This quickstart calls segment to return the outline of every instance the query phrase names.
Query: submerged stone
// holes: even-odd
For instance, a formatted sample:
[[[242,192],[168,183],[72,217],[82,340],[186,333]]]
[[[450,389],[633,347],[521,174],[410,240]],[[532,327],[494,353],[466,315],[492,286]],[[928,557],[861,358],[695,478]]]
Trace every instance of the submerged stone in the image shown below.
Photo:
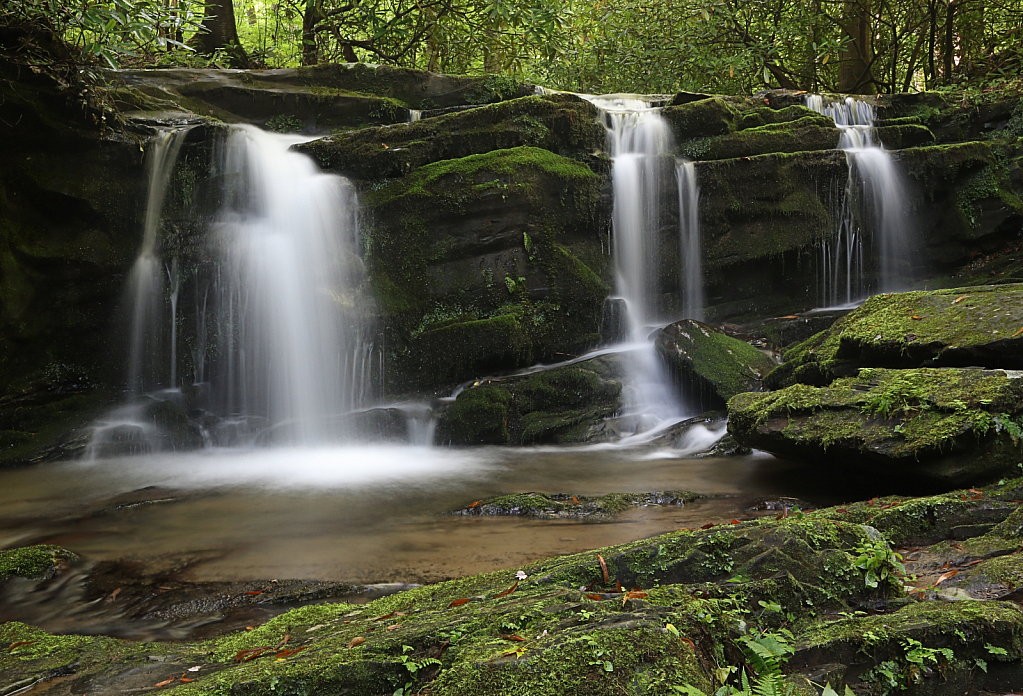
[[[655,506],[681,506],[704,497],[698,494],[686,491],[664,491],[644,494],[613,493],[598,497],[579,496],[568,494],[523,493],[484,499],[454,511],[452,514],[467,516],[518,516],[544,520],[565,519],[574,519],[595,521],[608,520],[631,508]]]
[[[767,355],[745,342],[731,337],[715,327],[690,319],[686,319],[670,325],[656,333],[655,348],[685,397],[686,403],[697,404],[700,410],[723,408],[728,399],[740,393],[761,390],[761,379],[776,365]]]
[[[1000,285],[876,295],[870,298],[859,308],[837,321],[828,329],[795,346],[784,354],[785,361],[765,378],[766,385],[776,389],[799,383],[822,386],[838,377],[852,375],[861,367],[905,368],[939,366],[972,366],[1018,370],[1023,368],[1023,284]]]
[[[799,384],[771,393],[737,395],[729,403],[729,431],[741,444],[793,460],[883,476],[916,487],[960,485],[986,482],[1013,472],[1023,455],[1023,375],[997,370],[934,368],[899,370],[861,369],[858,376],[837,380],[829,386],[820,388]]]

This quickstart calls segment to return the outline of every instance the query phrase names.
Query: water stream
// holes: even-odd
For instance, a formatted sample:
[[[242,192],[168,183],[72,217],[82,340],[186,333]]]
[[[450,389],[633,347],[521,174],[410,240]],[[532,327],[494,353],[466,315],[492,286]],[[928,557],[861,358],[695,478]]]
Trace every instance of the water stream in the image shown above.
[[[839,148],[846,153],[849,175],[838,213],[836,235],[821,247],[821,302],[830,307],[851,304],[877,292],[897,292],[908,288],[914,265],[914,232],[909,213],[910,200],[903,174],[891,155],[877,142],[873,125],[876,115],[876,107],[848,96],[844,101],[835,101],[820,95],[807,95],[806,107],[832,118],[841,133]]]

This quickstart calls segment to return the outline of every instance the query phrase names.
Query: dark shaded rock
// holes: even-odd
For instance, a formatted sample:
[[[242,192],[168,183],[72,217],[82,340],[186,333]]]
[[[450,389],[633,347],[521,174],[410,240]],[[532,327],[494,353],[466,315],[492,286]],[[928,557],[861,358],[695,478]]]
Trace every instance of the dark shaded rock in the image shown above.
[[[913,147],[934,142],[934,136],[926,126],[916,124],[878,125],[874,130],[874,135],[878,142],[887,149],[900,149]]]
[[[420,121],[383,128],[370,128],[331,136],[297,146],[298,150],[309,154],[324,168],[352,177],[375,180],[406,175],[424,164],[521,146],[538,147],[585,162],[598,171],[609,171],[609,164],[602,156],[606,131],[599,122],[596,108],[588,102],[572,95],[531,96]]]
[[[701,410],[721,408],[733,396],[739,393],[761,390],[761,378],[774,368],[775,363],[763,353],[746,343],[731,337],[715,327],[690,319],[674,323],[659,331],[655,339],[656,349],[685,398],[685,402],[695,405]]]
[[[849,313],[850,309],[817,310],[756,321],[743,324],[723,324],[720,329],[728,335],[761,349],[780,351],[810,338],[816,334],[829,328],[840,318]]]
[[[595,521],[612,519],[626,510],[638,507],[661,506],[682,506],[704,496],[686,491],[665,491],[645,494],[625,494],[613,493],[598,497],[591,497],[560,494],[524,493],[484,499],[450,513],[455,515],[476,516],[512,515],[539,519],[574,519]]]
[[[939,142],[952,142],[999,134],[1004,131],[1023,101],[1018,93],[993,91],[979,94],[932,92],[908,93],[879,95],[877,100],[882,117],[887,121],[896,120],[920,123],[932,131]]]
[[[1017,329],[1023,328],[1023,284],[1002,285],[878,295],[870,298],[860,307],[837,321],[828,329],[785,352],[785,362],[768,375],[764,383],[775,390],[798,382],[822,387],[837,377],[852,375],[861,367],[907,368],[936,366],[1023,369],[1023,337]]]
[[[605,179],[579,163],[538,148],[522,147],[429,164],[364,196],[369,222],[364,232],[365,260],[372,289],[387,328],[389,389],[429,388],[544,361],[553,362],[582,353],[597,343],[603,302],[610,291],[605,281],[609,259],[603,252],[602,237],[609,214],[609,199],[604,196]]]
[[[729,431],[739,443],[786,458],[877,474],[904,481],[903,486],[924,487],[982,483],[1013,472],[1023,452],[1023,380],[1011,372],[962,369],[871,370],[862,368],[858,377],[841,379],[822,389],[798,384],[770,394],[740,394],[729,402]]]
[[[607,355],[527,375],[485,381],[462,391],[454,402],[440,415],[437,430],[436,442],[460,445],[493,444],[531,444],[583,442],[601,438],[594,429],[604,420],[616,414],[620,408],[621,382],[623,367],[618,356]]]
[[[713,96],[707,94],[688,92],[677,92],[668,104],[670,106],[678,106],[690,103],[691,102],[710,98]]]

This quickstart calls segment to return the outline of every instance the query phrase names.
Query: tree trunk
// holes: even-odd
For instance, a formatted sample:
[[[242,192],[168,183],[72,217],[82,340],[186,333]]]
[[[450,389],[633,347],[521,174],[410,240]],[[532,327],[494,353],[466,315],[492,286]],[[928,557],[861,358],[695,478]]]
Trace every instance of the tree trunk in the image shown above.
[[[319,0],[307,0],[306,7],[303,17],[302,40],[302,65],[316,65],[318,61],[318,52],[316,32],[316,26],[323,18]]]
[[[203,31],[196,34],[193,39],[195,47],[199,53],[206,55],[212,55],[218,50],[223,50],[229,58],[231,66],[241,68],[248,67],[249,63],[247,56],[239,41],[234,13],[233,0],[206,0],[204,7],[204,14],[202,22]]]
[[[954,67],[955,38],[954,29],[954,20],[956,11],[958,7],[956,0],[952,0],[947,4],[945,26],[945,38],[943,52],[943,76],[945,84],[950,84],[952,79],[952,74]]]
[[[847,42],[840,56],[838,91],[844,93],[866,94],[875,92],[876,90],[871,72],[872,54],[870,24],[870,0],[846,0],[842,25],[843,34]]]

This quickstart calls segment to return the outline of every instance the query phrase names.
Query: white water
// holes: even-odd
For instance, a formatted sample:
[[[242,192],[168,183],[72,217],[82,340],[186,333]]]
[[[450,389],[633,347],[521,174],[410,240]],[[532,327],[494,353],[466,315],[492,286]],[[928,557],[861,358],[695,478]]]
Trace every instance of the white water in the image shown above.
[[[626,358],[630,378],[623,388],[624,420],[631,423],[634,433],[658,428],[662,424],[679,420],[685,412],[672,388],[671,381],[655,351],[649,336],[665,321],[658,311],[657,267],[659,252],[657,243],[662,212],[661,192],[664,187],[664,177],[671,175],[669,156],[674,146],[670,128],[657,110],[641,99],[617,95],[588,98],[603,112],[608,133],[608,145],[613,161],[612,177],[614,204],[612,221],[614,238],[613,247],[617,292],[626,304],[630,343],[642,345],[641,349],[629,351]]]
[[[701,257],[701,243],[699,219],[699,189],[695,162],[680,159],[676,164],[676,176],[678,185],[682,280],[682,317],[702,321],[705,317],[705,299],[703,285]]]
[[[821,246],[822,304],[833,306],[857,301],[874,292],[895,292],[908,288],[914,261],[914,234],[908,213],[909,199],[903,174],[889,153],[877,143],[872,130],[877,111],[871,104],[849,97],[841,102],[831,101],[820,95],[807,95],[807,107],[832,118],[841,132],[839,148],[846,152],[849,174],[839,216],[837,233],[831,243]],[[871,266],[876,267],[876,282],[871,276]],[[867,258],[868,243],[873,252],[871,260]]]

